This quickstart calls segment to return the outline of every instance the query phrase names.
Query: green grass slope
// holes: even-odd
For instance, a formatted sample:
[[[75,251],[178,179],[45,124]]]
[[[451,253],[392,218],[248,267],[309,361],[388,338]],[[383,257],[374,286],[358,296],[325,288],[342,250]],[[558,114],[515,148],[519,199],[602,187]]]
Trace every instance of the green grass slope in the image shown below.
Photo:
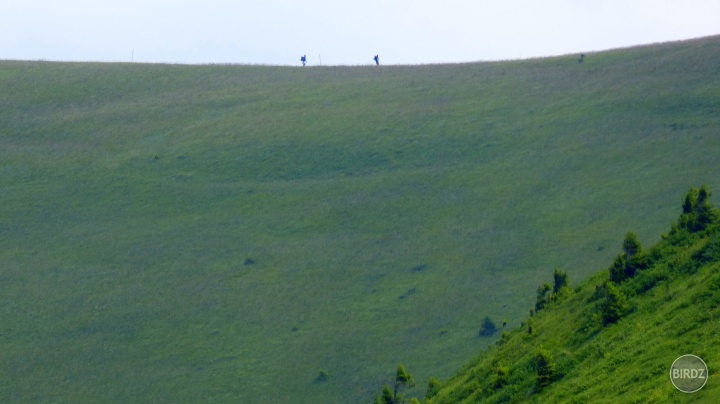
[[[448,377],[469,357],[492,341],[477,336],[484,316],[516,325],[526,317],[536,288],[556,265],[580,281],[613,258],[616,241],[631,228],[648,244],[676,214],[677,196],[696,183],[719,189],[718,170],[720,158],[720,37],[699,40],[589,54],[581,64],[574,56],[509,62],[426,66],[334,67],[204,66],[0,62],[0,347],[0,401],[187,402],[362,402],[373,395],[402,361],[418,380]]]
[[[521,326],[504,335],[495,347],[490,348],[468,364],[444,386],[429,394],[428,403],[567,402],[626,403],[715,402],[720,395],[718,380],[720,357],[717,348],[720,344],[720,227],[717,214],[713,224],[703,231],[691,232],[679,226],[675,227],[657,244],[643,252],[643,269],[638,269],[632,277],[612,283],[625,298],[619,319],[611,322],[604,321],[604,312],[608,299],[604,286],[610,279],[609,270],[601,271],[572,290],[566,289],[557,299],[528,319]],[[693,354],[703,359],[708,368],[709,377],[700,391],[689,394],[676,390],[670,379],[670,367],[676,359],[684,354]],[[541,382],[537,374],[550,374],[539,370],[537,356],[541,351],[554,363],[554,373]]]

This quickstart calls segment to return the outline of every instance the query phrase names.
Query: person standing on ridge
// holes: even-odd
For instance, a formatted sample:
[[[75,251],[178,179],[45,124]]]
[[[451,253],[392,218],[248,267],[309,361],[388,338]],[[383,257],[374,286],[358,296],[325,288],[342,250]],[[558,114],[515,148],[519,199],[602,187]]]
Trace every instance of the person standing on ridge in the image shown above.
[[[306,55],[303,55],[300,60],[301,60],[303,66],[307,65],[306,64]]]
[[[375,55],[374,58],[373,58],[377,66],[378,64],[379,66],[379,56],[377,55]]]

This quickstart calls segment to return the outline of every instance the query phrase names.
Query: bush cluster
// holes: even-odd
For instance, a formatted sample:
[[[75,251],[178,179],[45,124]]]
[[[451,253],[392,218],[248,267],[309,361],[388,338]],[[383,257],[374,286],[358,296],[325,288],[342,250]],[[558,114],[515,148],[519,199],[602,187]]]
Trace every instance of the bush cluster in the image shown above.
[[[538,287],[535,307],[534,311],[537,312],[543,309],[549,303],[560,300],[571,293],[569,286],[569,278],[567,273],[563,272],[556,268],[553,274],[554,283],[552,286],[548,283],[544,283]]]

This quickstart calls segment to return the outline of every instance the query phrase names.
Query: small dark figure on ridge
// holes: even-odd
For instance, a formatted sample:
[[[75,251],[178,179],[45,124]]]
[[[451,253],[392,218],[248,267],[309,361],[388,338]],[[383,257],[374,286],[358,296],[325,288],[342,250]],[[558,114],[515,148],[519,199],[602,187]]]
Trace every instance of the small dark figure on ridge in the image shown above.
[[[583,63],[585,55],[583,54],[581,54],[579,59],[578,62],[579,63]]]
[[[373,58],[377,66],[378,64],[379,66],[379,56],[377,55],[375,55],[374,58]]]
[[[301,60],[303,66],[307,65],[306,64],[306,55],[303,55],[300,60]]]

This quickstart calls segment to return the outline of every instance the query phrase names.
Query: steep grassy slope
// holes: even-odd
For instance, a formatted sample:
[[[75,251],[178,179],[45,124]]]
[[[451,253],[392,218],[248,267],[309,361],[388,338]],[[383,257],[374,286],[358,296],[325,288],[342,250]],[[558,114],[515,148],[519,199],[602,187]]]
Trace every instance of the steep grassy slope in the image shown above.
[[[676,215],[677,196],[696,183],[719,189],[720,129],[720,37],[694,41],[592,54],[581,65],[572,57],[497,63],[426,66],[336,67],[195,66],[0,62],[0,375],[0,400],[135,401],[353,402],[365,400],[390,378],[397,362],[405,363],[418,380],[448,376],[489,341],[476,337],[484,316],[517,325],[533,304],[533,292],[555,265],[579,281],[612,258],[616,241],[632,228],[646,244]],[[330,375],[325,381],[315,380],[322,369]]]
[[[481,402],[605,402],[610,403],[716,402],[720,392],[718,377],[720,358],[717,348],[720,343],[720,230],[717,219],[714,226],[702,232],[692,233],[675,228],[645,254],[650,267],[637,271],[635,277],[614,283],[622,294],[627,297],[624,313],[617,322],[603,324],[604,286],[609,280],[609,271],[602,271],[542,310],[519,327],[504,336],[502,341],[469,363],[427,402],[438,403]],[[703,389],[693,394],[680,393],[670,382],[670,367],[677,358],[687,353],[702,357],[708,367],[709,377]],[[535,356],[544,351],[554,362],[555,371],[547,386],[541,387],[538,381],[538,363]]]

